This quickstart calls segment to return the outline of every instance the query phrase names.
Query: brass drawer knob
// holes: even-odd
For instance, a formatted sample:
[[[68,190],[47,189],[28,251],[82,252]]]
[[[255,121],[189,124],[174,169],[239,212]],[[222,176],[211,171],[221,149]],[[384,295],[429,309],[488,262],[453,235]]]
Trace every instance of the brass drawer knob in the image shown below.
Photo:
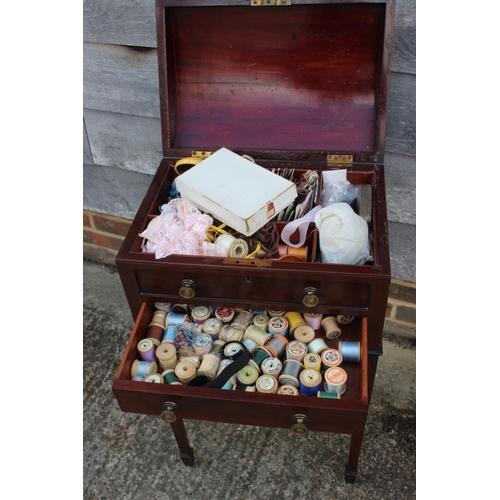
[[[309,419],[306,415],[300,414],[295,414],[292,418],[293,422],[294,422],[291,428],[291,432],[296,435],[303,436],[307,435],[309,431],[305,424],[309,421]]]
[[[316,288],[312,287],[306,287],[303,292],[303,304],[307,307],[315,307],[319,302],[318,292]]]
[[[176,404],[172,402],[166,402],[163,406],[163,410],[160,415],[160,416],[165,422],[170,423],[174,422],[177,418],[176,412],[177,408],[178,408]]]
[[[183,280],[182,280],[180,289],[179,290],[179,295],[184,298],[189,299],[194,297],[195,293],[196,285],[194,281],[187,279]]]

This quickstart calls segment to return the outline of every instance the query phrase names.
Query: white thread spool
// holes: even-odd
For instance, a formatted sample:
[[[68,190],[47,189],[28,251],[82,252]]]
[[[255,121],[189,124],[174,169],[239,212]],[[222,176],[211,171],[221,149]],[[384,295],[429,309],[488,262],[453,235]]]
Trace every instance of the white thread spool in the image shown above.
[[[308,346],[308,352],[313,353],[320,355],[323,350],[328,349],[328,347],[324,340],[321,338],[317,338],[310,342]]]
[[[201,365],[197,372],[198,375],[205,375],[208,379],[213,380],[216,376],[220,363],[220,357],[213,353],[208,353],[203,356]]]
[[[178,361],[176,349],[172,343],[168,342],[162,342],[156,349],[156,357],[158,358],[158,362],[160,366],[163,370],[174,368]]]
[[[263,374],[272,376],[277,379],[280,374],[282,369],[282,365],[281,361],[277,358],[272,357],[268,357],[262,361],[261,365],[261,369]]]
[[[249,251],[248,245],[245,240],[235,237],[228,233],[219,236],[215,241],[215,246],[221,246],[225,250],[228,257],[239,258],[244,258],[248,255]]]
[[[219,334],[219,338],[227,342],[235,341],[239,341],[243,338],[245,331],[243,327],[239,325],[232,324],[230,325],[224,325],[221,330]]]
[[[346,388],[347,374],[342,368],[337,366],[329,368],[325,373],[325,389],[327,392],[334,393],[341,395],[345,392]]]
[[[250,325],[246,330],[244,334],[244,338],[253,340],[257,346],[262,346],[269,341],[272,337],[272,335],[262,330],[254,325]]]
[[[341,334],[341,330],[337,322],[336,318],[332,316],[324,317],[321,322],[321,326],[322,326],[325,332],[327,338],[332,340],[338,338]]]
[[[265,314],[261,313],[257,315],[256,315],[253,320],[253,325],[259,328],[264,331],[267,329],[267,325],[269,320],[269,317]]]
[[[188,360],[184,359],[178,363],[175,367],[174,372],[177,377],[181,383],[186,384],[190,382],[191,380],[195,378],[197,368],[195,364]]]

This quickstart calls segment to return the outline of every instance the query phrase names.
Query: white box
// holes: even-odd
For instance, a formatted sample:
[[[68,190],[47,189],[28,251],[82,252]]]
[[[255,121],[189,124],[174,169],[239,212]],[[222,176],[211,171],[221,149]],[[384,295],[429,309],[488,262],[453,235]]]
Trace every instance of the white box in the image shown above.
[[[176,178],[176,187],[182,198],[188,201],[201,210],[246,236],[252,235],[296,199],[297,191],[294,183],[260,166],[225,148],[221,148],[209,157]]]

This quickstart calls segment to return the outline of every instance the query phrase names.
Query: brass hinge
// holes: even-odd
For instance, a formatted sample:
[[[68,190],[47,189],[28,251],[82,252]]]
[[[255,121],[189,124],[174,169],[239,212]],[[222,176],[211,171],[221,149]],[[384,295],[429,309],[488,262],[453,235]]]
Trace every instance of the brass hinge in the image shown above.
[[[328,154],[327,157],[327,165],[330,166],[343,166],[352,165],[353,161],[353,155],[346,155]]]
[[[250,0],[250,5],[253,6],[287,6],[291,5],[291,0]]]
[[[211,155],[213,153],[209,151],[191,151],[191,155],[192,157],[205,159]]]

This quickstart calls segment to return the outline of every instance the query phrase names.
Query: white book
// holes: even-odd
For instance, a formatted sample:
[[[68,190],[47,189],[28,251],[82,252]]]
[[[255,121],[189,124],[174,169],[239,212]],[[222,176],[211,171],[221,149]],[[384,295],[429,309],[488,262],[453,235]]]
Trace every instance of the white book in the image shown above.
[[[296,199],[297,191],[294,183],[260,166],[225,148],[221,148],[209,157],[176,178],[176,187],[182,198],[191,203],[204,212],[246,236],[250,236],[262,227]]]

